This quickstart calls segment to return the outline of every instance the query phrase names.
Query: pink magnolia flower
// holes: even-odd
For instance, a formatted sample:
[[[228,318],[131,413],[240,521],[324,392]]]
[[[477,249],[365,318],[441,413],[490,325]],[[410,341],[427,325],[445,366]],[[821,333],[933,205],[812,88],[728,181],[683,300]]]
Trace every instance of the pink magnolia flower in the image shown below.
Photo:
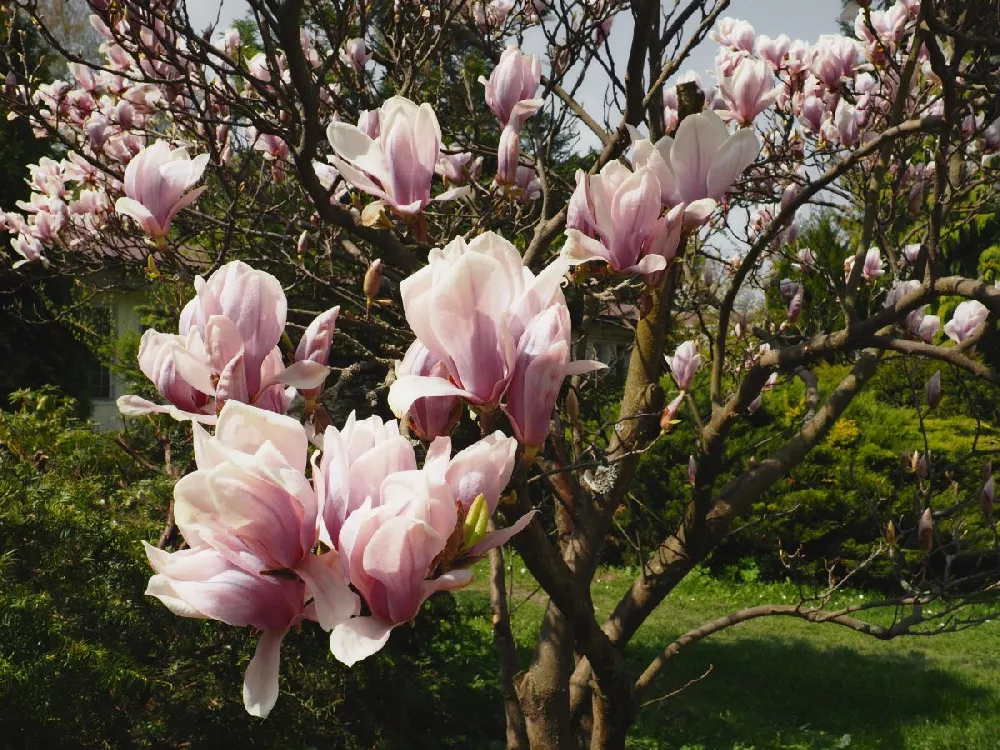
[[[791,265],[805,275],[816,269],[817,263],[815,256],[810,248],[801,248],[796,255],[798,263]]]
[[[341,60],[347,65],[351,67],[358,73],[362,72],[368,59],[367,51],[364,39],[360,38],[354,38],[347,41],[341,51]]]
[[[335,153],[329,157],[344,179],[357,188],[384,201],[398,213],[405,215],[417,214],[430,202],[431,183],[440,157],[441,131],[433,110],[429,104],[418,105],[403,97],[395,96],[386,101],[379,110],[379,132],[376,138],[371,137],[356,126],[337,121],[330,123],[327,134]],[[437,196],[436,200],[447,200],[458,196],[456,189]]]
[[[180,616],[215,619],[237,626],[249,626],[263,632],[246,673],[243,692],[247,712],[265,718],[278,698],[279,647],[288,630],[305,619],[315,619],[328,631],[360,612],[359,599],[351,590],[335,550],[318,556],[312,552],[320,537],[317,495],[305,476],[307,441],[303,428],[296,420],[229,401],[221,412],[214,438],[195,424],[195,453],[198,470],[177,482],[174,494],[175,520],[190,549],[170,553],[145,544],[147,556],[156,573],[145,591]]]
[[[678,388],[682,391],[689,391],[695,375],[701,363],[701,358],[696,341],[685,341],[677,347],[672,357],[665,357]]]
[[[460,417],[460,399],[453,396],[419,398],[409,406],[409,425],[419,439],[428,442],[437,437],[447,435]],[[395,372],[397,378],[408,375],[425,376],[448,379],[448,372],[443,362],[436,358],[419,340],[415,340],[406,353],[402,361],[396,363]]]
[[[661,414],[660,423],[660,427],[663,432],[669,432],[673,425],[679,422],[676,417],[685,397],[685,393],[681,392],[666,406]]]
[[[287,305],[280,283],[271,275],[254,269],[239,261],[233,261],[213,273],[207,281],[197,276],[195,283],[196,295],[182,310],[177,335],[164,334],[151,329],[144,334],[139,353],[140,368],[169,402],[169,406],[156,404],[136,396],[122,396],[118,401],[120,412],[131,416],[157,412],[167,413],[176,418],[213,423],[218,409],[229,399],[252,404],[283,414],[295,393],[284,389],[285,385],[307,389],[321,386],[329,368],[309,359],[284,368],[277,345],[284,329]]]
[[[925,400],[929,408],[933,409],[939,404],[942,397],[941,376],[940,370],[936,370],[934,374],[929,378],[925,386]]]
[[[731,119],[745,126],[751,125],[758,114],[772,106],[777,100],[782,90],[774,85],[774,75],[764,60],[751,57],[743,57],[730,75],[720,76],[719,91],[728,108],[721,113],[725,119]]]
[[[674,138],[667,136],[648,147],[648,141],[636,144],[635,166],[649,166],[657,176],[665,205],[687,204],[685,211],[691,219],[706,218],[716,203],[722,201],[733,182],[756,159],[760,146],[751,128],[744,128],[731,135],[720,117],[712,110],[686,117],[678,128]]]
[[[271,173],[275,183],[283,182],[285,175],[285,166],[289,157],[289,145],[280,137],[270,133],[259,133],[254,140],[253,149],[262,152],[266,161],[271,162]]]
[[[348,517],[340,533],[341,552],[352,584],[368,604],[372,614],[350,619],[335,626],[331,634],[331,650],[336,658],[349,666],[381,649],[394,628],[413,619],[426,599],[437,591],[458,589],[470,583],[473,574],[465,568],[492,548],[503,544],[529,523],[534,513],[526,514],[511,527],[486,534],[486,523],[493,513],[514,468],[516,441],[497,432],[450,458],[451,446],[449,438],[438,438],[430,445],[423,469],[394,472],[385,476],[379,489],[379,505],[370,497]]]
[[[519,168],[521,131],[527,119],[536,112],[541,105],[541,100],[528,100],[518,102],[514,105],[508,122],[503,128],[498,145],[498,158],[497,183],[501,185],[514,185],[517,179],[517,172]]]
[[[803,285],[799,284],[794,284],[794,291],[788,304],[787,313],[788,322],[795,323],[801,313],[804,302],[804,293],[805,289]]]
[[[877,247],[871,247],[866,253],[862,270],[862,275],[866,282],[873,282],[878,278],[885,274],[879,248]]]
[[[908,14],[906,6],[902,3],[897,2],[885,11],[871,10],[868,16],[860,10],[856,18],[854,26],[856,37],[866,43],[869,56],[874,60],[883,60],[887,52],[890,56],[894,51],[904,32]],[[875,33],[870,30],[866,18],[870,18],[871,26]]]
[[[989,313],[988,308],[977,300],[968,300],[959,304],[954,313],[951,320],[943,327],[946,335],[958,344],[972,338],[981,325],[985,323]]]
[[[927,343],[931,343],[937,334],[940,327],[940,318],[935,315],[926,315],[926,305],[912,312],[906,317],[907,327],[911,333],[918,336]]]
[[[522,203],[530,202],[538,199],[541,195],[541,185],[536,170],[531,167],[520,165],[515,172],[514,193],[518,201]]]
[[[578,207],[573,211],[572,222],[568,223],[567,241],[562,254],[573,264],[597,259],[605,261],[617,272],[648,274],[665,269],[674,256],[681,236],[683,206],[678,205],[664,216],[660,216],[662,205],[662,186],[651,168],[643,167],[631,172],[617,160],[606,164],[599,174],[588,177],[580,171],[577,178],[578,186],[582,185],[587,208],[585,212]],[[594,236],[589,236],[578,227],[593,228]]]
[[[496,184],[509,186],[514,184],[520,159],[520,128],[515,126],[507,125],[502,130],[497,149],[497,167]]]
[[[481,171],[483,158],[481,156],[474,159],[471,151],[453,154],[443,153],[437,163],[435,170],[438,175],[442,177],[446,185],[452,185],[461,186],[477,179]]]
[[[333,547],[338,545],[342,527],[349,516],[367,501],[375,508],[382,504],[380,490],[383,480],[392,473],[416,470],[415,451],[408,441],[400,435],[398,423],[393,420],[385,422],[376,416],[358,421],[353,411],[341,429],[329,425],[321,439],[321,456],[318,462],[314,462],[314,479],[320,502],[320,512],[323,524],[321,534]]]
[[[717,29],[712,32],[710,37],[722,45],[746,52],[752,52],[754,47],[755,31],[752,25],[746,21],[729,17],[723,17],[718,24]]]
[[[758,55],[763,59],[775,70],[780,69],[786,56],[788,56],[792,41],[786,34],[782,34],[773,39],[766,35],[762,35],[757,38],[756,46]]]
[[[516,438],[531,452],[542,446],[549,433],[552,413],[570,362],[571,346],[571,329],[569,311],[564,305],[555,305],[548,308],[532,319],[518,343],[514,374],[508,389],[504,411],[508,415]],[[604,367],[599,363],[592,363],[592,370]],[[578,367],[587,364],[577,362]]]
[[[26,264],[39,262],[44,266],[48,266],[48,261],[43,254],[44,250],[40,241],[35,237],[30,234],[20,233],[10,241],[13,248],[23,259],[15,262],[14,267],[17,268]]]
[[[515,247],[498,235],[488,231],[467,244],[460,236],[444,248],[435,248],[430,252],[428,265],[401,283],[400,290],[407,321],[419,340],[444,366],[448,378],[404,374],[390,386],[389,405],[397,416],[402,416],[418,398],[444,396],[458,397],[477,407],[488,410],[499,406],[510,384],[518,358],[518,345],[533,318],[552,306],[566,307],[560,284],[569,266],[565,259],[557,259],[536,276],[524,266]],[[591,369],[590,363],[568,363],[565,374],[577,373],[579,368]]]
[[[837,129],[841,145],[847,148],[851,148],[858,142],[860,135],[860,128],[858,120],[858,114],[856,108],[845,99],[841,99],[837,106],[833,119],[833,121]]]
[[[506,127],[515,113],[515,107],[520,103],[523,109],[529,109],[532,113],[542,106],[542,101],[533,98],[540,82],[540,60],[536,55],[523,55],[517,47],[508,46],[502,54],[499,62],[492,72],[488,81],[482,77],[478,80],[484,85],[487,104],[500,122],[501,127]]]
[[[228,28],[223,35],[223,49],[226,54],[231,57],[235,57],[238,53],[241,45],[241,36],[239,32],[236,28]]]
[[[918,259],[922,246],[918,243],[914,244],[908,244],[902,248],[902,260],[905,265],[914,265]]]
[[[834,91],[839,90],[842,80],[846,78],[852,78],[859,59],[859,48],[855,41],[841,35],[821,35],[814,48],[810,68],[811,72],[829,89]]]
[[[118,199],[115,205],[117,213],[134,218],[146,234],[153,239],[166,237],[169,232],[171,221],[180,210],[195,201],[204,190],[205,186],[190,190],[201,177],[208,161],[207,153],[191,159],[184,148],[172,149],[166,141],[159,140],[154,144],[140,151],[129,163],[125,171],[124,182],[125,196]]]
[[[312,362],[325,368],[329,355],[337,317],[340,311],[340,307],[336,306],[317,316],[306,329],[299,343],[295,353],[295,362]],[[301,389],[302,396],[308,401],[319,396],[322,391],[322,385],[315,387]]]

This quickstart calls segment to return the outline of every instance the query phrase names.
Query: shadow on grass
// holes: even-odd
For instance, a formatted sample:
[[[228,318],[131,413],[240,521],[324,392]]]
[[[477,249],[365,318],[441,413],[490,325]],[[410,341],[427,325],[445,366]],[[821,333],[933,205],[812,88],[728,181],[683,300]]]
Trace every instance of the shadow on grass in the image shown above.
[[[962,716],[971,721],[1000,710],[1000,702],[993,698],[984,703],[982,690],[933,665],[919,651],[891,654],[864,653],[846,646],[818,648],[807,639],[795,637],[743,637],[728,642],[707,640],[694,645],[678,656],[644,697],[648,701],[671,692],[713,667],[709,676],[670,700],[653,703],[642,709],[630,735],[631,746],[664,748],[688,746],[711,748],[755,747],[760,748],[791,747],[800,748],[867,747],[893,749],[915,746],[902,733],[911,724],[962,723]],[[655,651],[639,647],[630,654],[630,667],[639,670],[655,656]]]

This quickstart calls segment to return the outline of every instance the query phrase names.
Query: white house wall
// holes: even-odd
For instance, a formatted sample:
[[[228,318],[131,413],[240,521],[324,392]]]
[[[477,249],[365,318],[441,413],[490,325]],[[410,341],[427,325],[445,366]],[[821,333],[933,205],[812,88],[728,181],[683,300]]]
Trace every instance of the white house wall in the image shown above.
[[[116,335],[120,337],[131,331],[140,331],[140,322],[136,307],[146,301],[145,295],[141,292],[114,293],[109,304],[113,313],[113,319]],[[116,403],[117,398],[125,394],[124,383],[112,372],[111,377],[111,398],[93,398],[91,419],[101,430],[120,429],[124,426],[123,419],[118,410]]]

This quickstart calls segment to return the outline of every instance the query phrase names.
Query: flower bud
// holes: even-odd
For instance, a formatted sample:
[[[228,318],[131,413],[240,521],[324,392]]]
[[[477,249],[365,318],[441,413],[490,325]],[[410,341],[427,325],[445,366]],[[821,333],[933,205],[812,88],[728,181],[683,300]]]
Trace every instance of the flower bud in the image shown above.
[[[933,532],[934,528],[932,516],[929,506],[922,514],[918,523],[918,534],[920,547],[926,552],[930,551],[933,545]]]
[[[299,256],[302,256],[308,247],[309,243],[308,231],[304,230],[299,237],[296,244],[296,251]]]
[[[917,461],[916,470],[917,476],[922,479],[926,478],[929,472],[928,457],[927,452],[919,455],[919,460]]]
[[[694,487],[696,483],[697,465],[694,456],[690,454],[688,465],[688,475],[689,483]]]
[[[698,350],[696,341],[686,341],[678,346],[673,356],[666,359],[679,389],[683,391],[689,390],[695,375],[701,363],[701,357]]]
[[[684,397],[684,393],[681,393],[670,402],[664,409],[661,415],[660,424],[660,428],[664,433],[669,432],[673,425],[680,421],[675,418]]]
[[[941,373],[938,369],[928,380],[925,387],[925,401],[930,409],[936,408],[940,401],[942,396],[941,389]]]
[[[574,388],[570,387],[569,386],[565,400],[565,405],[571,424],[575,425],[579,422],[580,414],[580,410],[579,401]]]
[[[381,259],[377,259],[372,262],[365,275],[363,285],[363,291],[370,304],[378,295],[381,288],[383,275],[382,273],[383,263]]]
[[[994,479],[991,475],[986,481],[979,495],[979,502],[982,513],[987,520],[991,520],[993,511],[995,499],[995,488]]]
[[[896,532],[894,524],[892,520],[890,519],[887,524],[885,533],[885,537],[887,542],[890,547],[894,547],[896,543]]]

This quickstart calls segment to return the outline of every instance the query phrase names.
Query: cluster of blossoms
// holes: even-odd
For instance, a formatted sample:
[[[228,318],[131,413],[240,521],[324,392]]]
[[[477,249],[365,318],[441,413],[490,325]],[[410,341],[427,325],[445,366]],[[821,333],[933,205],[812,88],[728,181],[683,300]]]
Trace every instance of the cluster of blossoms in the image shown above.
[[[653,144],[647,138],[635,141],[632,171],[618,161],[608,162],[597,175],[587,175],[582,169],[576,172],[576,187],[568,207],[566,257],[577,264],[591,260],[605,261],[615,272],[649,274],[664,270],[675,256],[683,232],[702,225],[725,195],[735,180],[757,157],[759,144],[752,130],[744,129],[730,135],[722,121],[713,111],[688,116],[681,124],[675,137],[665,136]]]
[[[527,120],[541,108],[543,100],[533,98],[540,83],[541,70],[538,56],[524,55],[515,47],[508,47],[501,56],[499,63],[493,70],[489,79],[479,78],[484,85],[487,104],[497,118],[502,129],[498,150],[497,184],[520,187],[520,193],[526,193],[536,176],[532,168],[519,165],[521,131]]]
[[[97,165],[128,165],[145,146],[145,135],[160,116],[185,102],[178,83],[187,76],[184,70],[163,60],[175,39],[171,30],[158,20],[153,27],[132,27],[124,16],[110,27],[101,16],[93,15],[90,22],[105,41],[101,46],[102,62],[99,70],[77,63],[69,63],[69,80],[58,80],[38,86],[29,96],[38,118],[32,123],[38,137],[56,136],[75,147],[58,160],[43,158],[31,176],[32,199],[19,205],[26,215],[10,212],[0,215],[0,226],[13,234],[12,245],[25,262],[45,262],[44,248],[59,245],[68,250],[100,240],[114,203],[113,196],[126,192],[131,198],[134,188],[126,174],[124,187],[112,172]],[[172,184],[190,177],[190,185],[197,180],[205,164],[196,160],[194,164],[165,171],[164,179]],[[158,215],[160,234],[150,231],[151,237],[166,234],[172,214],[165,205]],[[147,75],[165,83],[158,85],[135,82]],[[214,119],[224,120],[227,113],[216,108],[212,113]],[[128,51],[118,42],[133,38],[134,44]],[[187,157],[183,151],[171,157],[177,160]],[[151,158],[163,163],[162,153]]]
[[[247,98],[270,91],[273,78],[288,79],[284,53],[276,57],[277,70],[270,71],[264,53],[243,61],[240,34],[233,28],[224,33],[218,47],[206,46],[213,70],[230,73],[232,77],[203,76],[172,28],[153,14],[148,19],[117,13],[108,3],[94,3],[90,23],[102,39],[100,66],[69,62],[68,75],[27,92],[8,84],[10,96],[32,106],[32,125],[37,137],[55,137],[73,147],[58,159],[44,158],[31,168],[31,199],[17,204],[21,211],[0,213],[0,229],[12,234],[11,245],[23,263],[48,263],[44,250],[55,246],[67,251],[82,248],[108,254],[106,225],[116,206],[115,198],[124,195],[133,202],[117,204],[119,214],[133,216],[155,241],[167,234],[172,214],[197,197],[195,193],[180,205],[159,196],[157,186],[147,181],[147,199],[136,195],[134,181],[117,179],[115,167],[130,164],[147,146],[147,134],[161,129],[164,121],[175,131],[175,140],[207,143],[219,164],[229,165],[233,158],[235,119],[224,102],[234,91]],[[274,134],[243,128],[254,150],[262,152],[277,182],[284,176],[289,146]],[[175,166],[162,170],[163,187],[170,192],[186,179],[185,193],[198,179],[209,155],[203,155],[185,167]],[[349,40],[342,51],[342,63],[349,68],[363,67],[367,57],[362,40]],[[300,39],[307,59],[314,68],[323,65],[328,56],[304,29]],[[183,149],[172,150],[164,144],[145,159],[161,165],[188,157]],[[329,84],[318,89],[323,112],[332,114],[337,85]],[[196,96],[183,83],[204,78],[204,87]],[[124,247],[114,249],[133,256],[142,251]],[[133,168],[148,173],[153,164]],[[141,204],[147,211],[133,211]]]
[[[468,566],[524,528],[534,515],[528,512],[507,529],[487,530],[513,471],[519,441],[530,456],[544,440],[563,378],[603,366],[592,362],[570,362],[570,316],[560,286],[570,265],[559,258],[537,276],[524,266],[514,246],[491,232],[468,243],[461,239],[431,253],[430,264],[401,285],[406,317],[418,337],[397,370],[389,401],[429,445],[422,468],[397,422],[350,417],[341,429],[331,426],[317,435],[286,414],[299,390],[308,404],[318,396],[330,368],[326,366],[339,307],[320,314],[307,328],[289,365],[284,364],[278,344],[284,333],[288,301],[275,277],[235,260],[195,283],[196,296],[182,309],[177,335],[146,331],[139,350],[139,366],[168,404],[157,404],[137,396],[122,396],[118,407],[128,415],[162,412],[193,423],[197,470],[177,483],[173,515],[189,548],[172,553],[146,545],[155,572],[146,591],[177,614],[254,627],[262,633],[244,680],[244,704],[251,715],[266,716],[277,699],[280,644],[290,629],[310,619],[329,632],[332,654],[348,666],[380,650],[395,627],[412,620],[429,595],[469,584]],[[162,238],[174,206],[189,200],[190,175],[204,167],[161,144],[140,152],[129,166],[120,211],[134,217],[151,238]],[[508,415],[516,440],[496,431],[453,456],[449,433],[461,401],[475,408],[484,424],[499,406]]]
[[[468,566],[521,530],[533,517],[530,512],[508,528],[488,533],[487,526],[514,468],[516,441],[497,432],[452,456],[450,439],[440,437],[430,445],[422,468],[418,469],[413,448],[399,435],[397,423],[350,418],[340,431],[331,426],[317,439],[323,451],[312,456],[310,477],[309,445],[305,428],[295,419],[229,399],[221,409],[214,435],[194,423],[197,470],[181,479],[175,487],[174,518],[189,548],[170,553],[146,544],[147,556],[155,572],[146,590],[178,615],[217,620],[262,631],[256,651],[247,669],[243,690],[245,707],[252,715],[266,716],[277,700],[280,644],[290,629],[309,619],[330,633],[331,653],[348,666],[380,650],[395,627],[413,620],[425,600],[436,592],[464,587],[472,580]]]
[[[514,245],[490,231],[467,243],[459,237],[441,249],[431,250],[428,265],[404,281],[400,290],[407,321],[417,338],[396,372],[397,378],[390,388],[389,405],[399,417],[408,412],[413,429],[426,440],[449,431],[460,411],[457,406],[463,402],[484,415],[501,408],[509,417],[515,436],[531,450],[539,448],[548,434],[551,415],[564,377],[603,367],[600,363],[588,361],[570,362],[571,333],[569,312],[560,286],[570,264],[558,258],[537,275],[525,266]]]
[[[432,265],[403,285],[407,316],[428,345],[417,341],[407,358],[420,347],[456,380],[449,398],[463,398],[486,414],[502,400],[518,439],[495,432],[453,455],[445,424],[429,444],[422,468],[397,422],[350,417],[341,429],[331,426],[310,438],[318,450],[310,457],[308,428],[285,414],[299,388],[308,401],[321,391],[338,307],[323,313],[310,324],[286,368],[277,345],[284,331],[287,303],[278,280],[235,260],[196,284],[196,295],[182,310],[178,335],[146,331],[139,352],[139,366],[169,403],[161,406],[135,396],[123,396],[119,404],[125,414],[164,412],[193,422],[197,470],[176,484],[174,515],[188,548],[171,553],[146,545],[148,558],[155,571],[146,590],[178,615],[214,619],[263,632],[243,684],[248,712],[265,717],[277,700],[279,647],[290,628],[312,619],[329,633],[332,654],[348,666],[380,650],[394,628],[415,618],[424,600],[438,591],[460,588],[472,580],[467,567],[528,525],[531,512],[506,529],[487,531],[514,468],[519,439],[529,450],[543,440],[564,375],[593,368],[593,363],[569,364],[569,316],[559,285],[567,266],[557,262],[536,278],[522,266],[513,246],[491,233],[466,246],[460,239],[432,257]],[[393,400],[427,392],[440,396],[449,379],[414,376],[395,383]],[[414,407],[413,424],[422,423]],[[201,424],[215,425],[212,435]]]
[[[327,185],[339,174],[353,187],[379,200],[366,211],[376,211],[384,206],[403,216],[412,216],[421,212],[432,200],[447,201],[470,195],[469,183],[479,178],[483,157],[474,158],[470,152],[443,151],[441,130],[434,109],[427,103],[419,105],[399,95],[386,101],[379,110],[362,112],[356,125],[334,120],[328,127],[327,134],[334,153],[330,159],[336,169],[320,164],[315,165],[318,173]],[[544,103],[533,97],[540,83],[540,62],[536,56],[522,54],[516,47],[508,47],[488,80],[481,77],[488,106],[496,116],[502,129],[499,147],[496,183],[508,190],[520,201],[531,201],[540,197],[540,186],[534,169],[520,164],[520,137],[525,123]],[[434,175],[441,176],[447,190],[431,198]]]
[[[270,274],[253,269],[241,261],[232,261],[219,269],[206,280],[198,276],[195,283],[196,296],[182,309],[177,334],[169,334],[150,329],[143,334],[139,351],[139,367],[169,404],[159,405],[137,396],[125,395],[117,400],[122,413],[134,416],[158,411],[207,424],[213,424],[224,403],[234,399],[269,411],[284,415],[299,387],[307,397],[316,395],[328,375],[327,360],[339,306],[320,314],[307,328],[296,351],[294,363],[285,367],[278,344],[285,330],[287,303],[280,283]]]

